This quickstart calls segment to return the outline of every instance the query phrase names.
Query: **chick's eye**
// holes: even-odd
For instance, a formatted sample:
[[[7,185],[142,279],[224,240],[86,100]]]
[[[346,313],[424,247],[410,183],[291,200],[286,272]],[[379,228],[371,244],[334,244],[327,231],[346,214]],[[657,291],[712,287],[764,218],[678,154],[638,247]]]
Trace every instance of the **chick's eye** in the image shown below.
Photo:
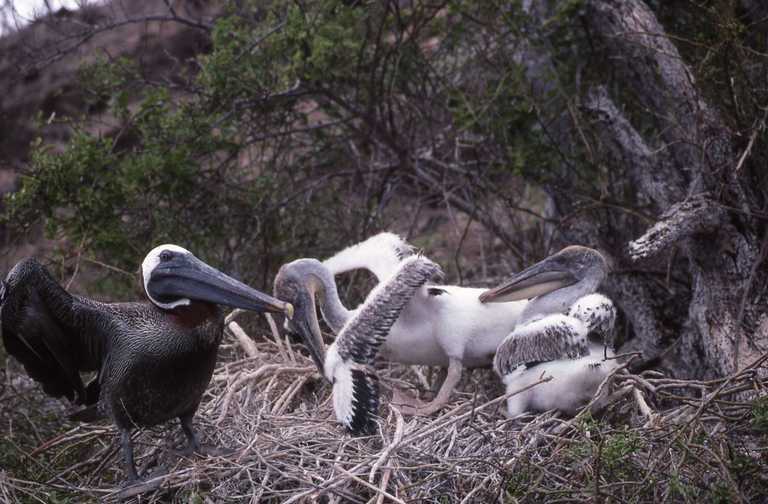
[[[174,254],[171,252],[166,250],[166,251],[161,252],[160,256],[160,260],[164,262],[169,261],[173,258]]]

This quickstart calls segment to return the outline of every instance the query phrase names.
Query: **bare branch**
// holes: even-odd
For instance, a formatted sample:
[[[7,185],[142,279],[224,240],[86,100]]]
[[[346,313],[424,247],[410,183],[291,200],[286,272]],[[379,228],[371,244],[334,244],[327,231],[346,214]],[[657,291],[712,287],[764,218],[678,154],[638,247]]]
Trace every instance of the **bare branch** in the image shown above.
[[[629,243],[628,254],[634,260],[646,259],[655,256],[675,244],[680,243],[691,236],[715,231],[721,222],[724,212],[721,207],[712,202],[706,195],[702,195],[674,205],[662,215],[661,219],[641,237]]]
[[[599,125],[596,129],[613,162],[624,168],[643,193],[651,197],[658,207],[664,209],[684,196],[682,189],[684,185],[683,181],[670,165],[665,155],[660,152],[653,152],[609,96],[605,85],[591,88],[584,101],[583,108]]]
[[[711,175],[722,169],[729,161],[730,135],[715,110],[708,105],[700,95],[693,75],[650,8],[641,0],[596,0],[588,3],[590,15],[586,17],[590,27],[605,40],[607,49],[619,69],[619,76],[634,92],[648,110],[658,118],[660,134],[677,161],[675,165],[679,179],[693,181],[695,186],[690,188],[694,193],[710,187],[714,182]],[[689,187],[677,187],[678,192]]]

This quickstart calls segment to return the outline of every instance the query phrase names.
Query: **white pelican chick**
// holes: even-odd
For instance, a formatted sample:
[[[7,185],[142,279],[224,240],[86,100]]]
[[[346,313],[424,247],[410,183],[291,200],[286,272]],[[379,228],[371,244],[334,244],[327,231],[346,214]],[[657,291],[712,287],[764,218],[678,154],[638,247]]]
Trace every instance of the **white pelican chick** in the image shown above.
[[[452,392],[460,380],[464,368],[490,367],[498,346],[515,326],[527,302],[523,300],[504,304],[482,304],[478,298],[486,289],[446,285],[426,284],[420,288],[401,312],[384,342],[380,354],[387,360],[404,364],[448,367],[446,377],[434,399],[430,403],[413,405],[410,398],[394,399],[403,402],[401,410],[406,414],[429,415],[441,409],[449,400]],[[340,301],[334,275],[361,268],[371,271],[380,282],[386,281],[405,259],[413,253],[413,247],[396,234],[384,232],[344,249],[321,263],[313,259],[300,259],[305,262],[302,268],[304,290],[311,292],[312,299],[319,293],[319,305],[324,319],[334,333],[338,334],[345,323],[359,308],[350,311]],[[286,324],[288,330],[295,330],[301,316],[297,316]],[[296,303],[301,302],[288,294],[282,294],[284,299]]]
[[[570,246],[515,275],[505,283],[484,293],[479,300],[484,303],[495,303],[532,298],[522,313],[521,321],[499,346],[494,361],[494,369],[506,385],[507,393],[521,389],[538,381],[542,376],[551,376],[553,379],[509,398],[507,403],[509,415],[513,417],[530,410],[543,411],[554,409],[572,415],[593,397],[600,383],[618,365],[613,356],[613,331],[615,319],[615,308],[610,298],[594,293],[607,274],[607,264],[603,256],[596,250],[580,246]]]
[[[440,273],[440,267],[426,258],[417,254],[403,260],[389,277],[370,292],[363,304],[345,320],[334,343],[330,346],[324,358],[322,353],[323,344],[315,307],[315,289],[307,288],[307,283],[311,286],[317,282],[318,261],[311,259],[301,259],[285,265],[280,270],[275,280],[275,291],[297,301],[299,305],[294,307],[294,326],[306,342],[320,371],[333,385],[333,403],[337,419],[352,433],[370,433],[375,426],[374,417],[378,413],[379,399],[378,379],[374,367],[374,362],[380,347],[387,338],[393,325],[404,308],[420,288],[432,277]]]

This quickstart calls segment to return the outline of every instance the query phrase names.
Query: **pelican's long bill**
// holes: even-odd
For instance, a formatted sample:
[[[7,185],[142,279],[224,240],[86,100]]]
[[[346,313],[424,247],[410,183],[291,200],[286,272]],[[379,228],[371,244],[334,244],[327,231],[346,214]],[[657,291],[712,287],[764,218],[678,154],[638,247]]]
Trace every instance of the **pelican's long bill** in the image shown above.
[[[275,277],[273,295],[292,303],[295,311],[294,315],[285,327],[288,331],[298,334],[304,342],[321,375],[327,378],[324,372],[325,360],[325,351],[321,331],[318,320],[315,302],[315,294],[319,289],[323,289],[322,283],[317,276],[321,264],[318,260],[310,258],[304,258],[293,261],[282,266]],[[335,287],[331,276],[330,284]]]
[[[311,357],[322,375],[325,376],[324,371],[325,353],[323,341],[316,310],[314,296],[312,291],[303,289],[298,292],[296,297],[293,301],[296,312],[291,321],[291,329],[298,333],[307,346]]]
[[[171,302],[183,298],[208,302],[252,311],[284,313],[290,318],[293,313],[292,305],[254,289],[234,279],[212,267],[190,254],[176,254],[171,259],[159,263],[151,272],[146,287],[147,291],[151,298],[162,303]]]
[[[573,284],[579,281],[566,266],[563,256],[559,252],[533,265],[514,275],[502,284],[481,294],[479,298],[481,303],[519,301],[534,298]]]

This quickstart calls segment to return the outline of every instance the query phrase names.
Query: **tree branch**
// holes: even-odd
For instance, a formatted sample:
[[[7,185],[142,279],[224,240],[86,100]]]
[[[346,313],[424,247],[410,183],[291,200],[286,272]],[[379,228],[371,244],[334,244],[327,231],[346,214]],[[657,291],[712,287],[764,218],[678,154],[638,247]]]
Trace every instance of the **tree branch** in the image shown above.
[[[684,183],[679,174],[670,167],[668,159],[661,152],[652,152],[644,140],[611,99],[605,86],[598,86],[590,89],[585,98],[582,109],[601,126],[595,129],[610,159],[618,166],[622,166],[632,178],[632,182],[640,187],[644,193],[652,199],[659,209],[664,209],[685,196],[682,190]]]
[[[712,232],[718,228],[722,221],[724,210],[704,195],[696,197],[674,205],[662,215],[660,220],[643,235],[629,244],[628,251],[630,258],[634,260],[646,259],[654,256],[667,249],[672,245],[680,242],[694,235]]]
[[[586,18],[590,26],[605,42],[606,49],[618,68],[618,75],[634,92],[641,102],[659,121],[658,131],[676,161],[677,177],[681,180],[688,178],[694,182],[691,191],[711,190],[719,180],[711,176],[730,162],[730,135],[714,109],[708,106],[698,92],[694,76],[669,38],[653,12],[643,0],[595,0],[589,3],[589,14]]]

